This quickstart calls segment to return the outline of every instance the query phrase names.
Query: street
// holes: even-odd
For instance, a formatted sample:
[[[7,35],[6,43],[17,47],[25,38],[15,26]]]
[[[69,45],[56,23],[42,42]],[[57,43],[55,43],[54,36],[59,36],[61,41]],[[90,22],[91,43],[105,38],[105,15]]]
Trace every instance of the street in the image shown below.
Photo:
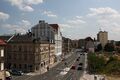
[[[48,72],[45,73],[40,75],[30,75],[16,76],[13,77],[13,80],[79,80],[82,75],[84,68],[81,70],[77,70],[77,68],[79,65],[77,64],[82,63],[83,63],[83,68],[84,66],[85,58],[83,54],[80,52],[75,53],[76,51],[73,53],[72,54],[72,55],[63,61],[62,61],[55,66],[51,68]],[[69,68],[74,65],[76,66],[76,69],[74,70]],[[79,57],[80,57],[79,61],[75,60]],[[81,54],[83,55],[80,55]]]

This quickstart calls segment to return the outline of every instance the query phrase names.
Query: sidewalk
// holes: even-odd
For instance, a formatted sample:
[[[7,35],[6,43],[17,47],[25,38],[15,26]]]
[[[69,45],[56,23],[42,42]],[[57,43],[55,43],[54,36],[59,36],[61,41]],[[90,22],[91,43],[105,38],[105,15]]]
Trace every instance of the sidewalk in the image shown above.
[[[28,73],[24,75],[39,75],[44,73],[47,72],[47,68],[43,68],[40,74],[40,71]],[[62,61],[57,61],[59,62],[55,62],[55,63],[50,65],[49,68],[51,68],[55,66],[61,62]],[[72,54],[71,52],[70,54],[65,56],[65,58],[67,58],[71,56]]]
[[[82,77],[79,79],[81,80],[108,80],[104,77],[106,76],[100,75],[93,75],[92,73],[92,75],[85,73],[84,73]],[[95,78],[96,76],[96,79]]]
[[[47,72],[47,68],[43,68],[41,71],[41,74],[40,72],[40,71],[38,71],[25,74],[27,75],[36,75],[45,74],[43,73]],[[57,62],[56,62],[53,64],[48,67],[51,68],[55,66],[59,63],[61,62],[59,61]]]

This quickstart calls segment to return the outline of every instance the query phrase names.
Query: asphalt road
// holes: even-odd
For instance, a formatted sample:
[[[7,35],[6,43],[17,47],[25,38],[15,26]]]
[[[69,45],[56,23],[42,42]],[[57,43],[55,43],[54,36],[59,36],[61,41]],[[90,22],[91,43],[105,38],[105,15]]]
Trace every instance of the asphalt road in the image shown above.
[[[52,68],[47,72],[41,75],[36,75],[30,76],[26,75],[20,76],[15,76],[14,75],[13,80],[79,80],[79,79],[83,72],[83,70],[78,70],[80,71],[76,70],[71,70],[71,69],[67,72],[66,70],[67,73],[63,75],[59,74],[63,71],[63,69],[67,68],[65,67],[69,68],[73,65],[76,65],[74,66],[78,67],[78,65],[80,62],[84,63],[85,61],[84,62],[85,58],[84,55],[78,55],[81,53],[74,53],[64,61],[62,61],[58,64]],[[80,56],[80,60],[78,61],[75,60],[79,57],[77,56]],[[65,61],[67,64],[68,65],[65,65]]]

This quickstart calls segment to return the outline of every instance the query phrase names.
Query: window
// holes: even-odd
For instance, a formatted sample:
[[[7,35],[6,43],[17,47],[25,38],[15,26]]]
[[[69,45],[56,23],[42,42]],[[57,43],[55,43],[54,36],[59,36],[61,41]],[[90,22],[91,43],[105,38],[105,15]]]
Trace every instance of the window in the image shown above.
[[[1,52],[0,56],[1,54],[1,57],[4,57],[4,50],[2,48]]]
[[[16,68],[16,64],[15,65],[14,63],[13,68]]]
[[[9,59],[11,59],[11,55],[9,53],[8,58]]]
[[[24,64],[24,68],[27,69],[27,64]]]
[[[38,52],[38,48],[36,48],[36,52]]]
[[[23,50],[22,49],[21,45],[20,47],[19,45],[19,51]]]
[[[1,66],[1,70],[4,70],[4,63],[1,63],[0,68]]]
[[[22,67],[21,63],[20,65],[19,63],[19,69],[23,68]]]

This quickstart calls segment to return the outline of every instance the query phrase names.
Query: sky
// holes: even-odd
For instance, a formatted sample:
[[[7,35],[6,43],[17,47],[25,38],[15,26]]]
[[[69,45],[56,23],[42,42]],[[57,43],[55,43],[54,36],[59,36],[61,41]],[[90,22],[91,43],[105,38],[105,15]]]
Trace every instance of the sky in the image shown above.
[[[50,24],[54,24],[54,23],[59,25],[63,36],[68,37],[72,39],[82,39],[87,37],[90,36],[93,38],[97,38],[97,34],[100,30],[109,32],[108,33],[108,38],[109,40],[113,40],[120,41],[120,5],[119,7],[120,0],[0,0],[0,35],[7,34],[13,34],[16,32],[21,33],[25,33],[35,25],[38,24],[39,20],[46,20],[44,21]]]

